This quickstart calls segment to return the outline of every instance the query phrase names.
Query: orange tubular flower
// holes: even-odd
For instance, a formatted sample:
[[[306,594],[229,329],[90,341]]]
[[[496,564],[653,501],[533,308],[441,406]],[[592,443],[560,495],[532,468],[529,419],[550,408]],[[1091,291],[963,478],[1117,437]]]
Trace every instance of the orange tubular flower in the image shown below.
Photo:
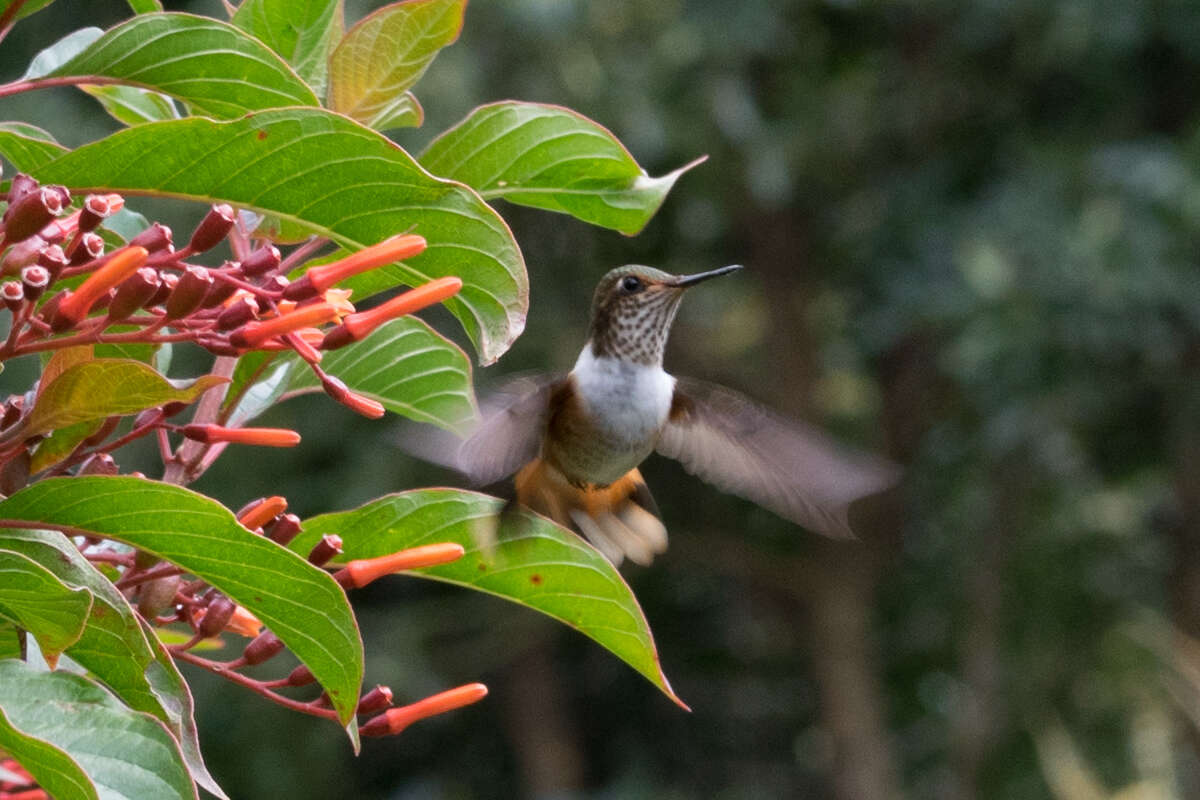
[[[419,235],[401,234],[390,238],[331,263],[311,268],[299,279],[288,286],[284,291],[284,298],[299,300],[321,293],[342,280],[372,269],[419,255],[426,247],[426,240]]]
[[[263,629],[263,624],[251,612],[239,605],[235,609],[233,614],[224,630],[252,639],[260,635]]]
[[[186,438],[205,443],[225,443],[244,444],[274,447],[291,447],[297,445],[301,440],[300,434],[292,430],[271,428],[228,428],[213,424],[188,424],[181,429]]]
[[[329,332],[322,343],[322,349],[336,349],[363,338],[387,321],[409,314],[455,295],[463,286],[462,280],[454,276],[446,276],[429,282],[397,296],[373,309],[348,315],[340,325]]]
[[[238,520],[240,524],[252,531],[265,525],[273,519],[286,511],[288,506],[286,498],[279,496],[269,496],[253,504],[239,515]]]
[[[350,562],[341,570],[334,574],[334,578],[345,588],[361,588],[383,576],[406,570],[428,567],[451,562],[461,558],[466,552],[461,544],[446,542],[414,547],[376,558],[355,560]]]
[[[59,304],[52,325],[56,331],[62,331],[74,326],[85,317],[92,305],[110,290],[135,274],[148,258],[148,251],[142,247],[128,246],[117,251],[93,274]]]
[[[276,317],[260,321],[251,322],[230,334],[230,343],[239,348],[253,348],[270,338],[283,335],[304,328],[325,323],[337,319],[337,309],[330,303],[324,301],[301,307]]]
[[[366,722],[360,729],[361,736],[371,737],[394,735],[399,733],[416,721],[465,706],[477,702],[488,694],[487,687],[480,682],[461,686],[426,698],[410,705],[388,710]]]

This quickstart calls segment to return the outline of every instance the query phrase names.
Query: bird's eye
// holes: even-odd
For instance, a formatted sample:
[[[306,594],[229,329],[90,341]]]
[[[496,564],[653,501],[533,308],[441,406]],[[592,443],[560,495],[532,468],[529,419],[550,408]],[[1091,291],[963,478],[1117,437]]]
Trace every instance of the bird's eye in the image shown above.
[[[630,293],[636,292],[643,288],[643,283],[637,276],[630,275],[623,278],[621,282],[621,287],[623,291]]]

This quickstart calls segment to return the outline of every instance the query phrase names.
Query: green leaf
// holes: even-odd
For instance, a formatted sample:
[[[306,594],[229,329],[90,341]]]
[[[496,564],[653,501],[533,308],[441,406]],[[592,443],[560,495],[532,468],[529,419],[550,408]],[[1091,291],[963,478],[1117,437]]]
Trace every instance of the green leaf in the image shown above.
[[[49,5],[54,0],[28,0],[20,8],[10,20],[15,21],[27,17]],[[0,5],[0,15],[7,15],[12,6],[19,0],[4,0]]]
[[[313,673],[328,693],[344,724],[352,719],[363,674],[363,653],[355,619],[343,591],[330,576],[293,553],[241,527],[229,511],[208,498],[180,487],[126,476],[85,476],[42,480],[0,502],[0,517],[8,526],[25,524],[77,534],[88,533],[125,542],[177,565],[210,583],[260,618]]]
[[[13,623],[0,619],[0,659],[11,658],[24,658],[24,653],[21,630]]]
[[[31,61],[21,79],[28,80],[44,77],[65,64],[84,51],[94,42],[103,35],[102,29],[95,27],[86,27],[66,35],[51,45],[38,52]]]
[[[93,85],[81,84],[79,88],[97,99],[108,114],[125,125],[136,125],[179,118],[179,114],[170,98],[160,93],[139,87],[114,85]]]
[[[104,798],[197,798],[196,791],[183,762],[178,745],[161,723],[148,715],[128,709],[103,688],[85,677],[61,671],[39,672],[16,660],[0,661],[0,706],[10,731],[52,746],[56,751],[53,765],[46,769],[52,779],[66,783],[67,793],[43,783],[56,797],[97,797],[97,793],[88,794],[86,784],[79,783],[79,774],[70,769],[63,756],[74,762]],[[35,762],[26,761],[26,742],[19,742],[20,751],[11,750],[7,740],[4,745],[41,783],[48,754],[44,747],[34,748]]]
[[[61,533],[47,530],[0,529],[0,548],[20,553],[51,571],[67,586],[86,588],[94,597],[91,614],[78,641],[67,650],[68,656],[84,667],[133,709],[150,713],[166,724],[178,741],[193,778],[212,794],[224,798],[224,793],[208,773],[200,753],[191,696],[173,661],[150,632],[146,631],[124,597],[102,573],[82,556],[74,544]]]
[[[156,90],[186,102],[194,113],[221,118],[235,118],[251,110],[294,105],[316,106],[317,98],[282,59],[262,43],[233,26],[217,20],[176,13],[156,13],[137,16],[107,32],[70,61],[47,74],[46,78],[77,77],[81,83],[118,83]]]
[[[66,153],[68,149],[57,143],[49,133],[35,126],[19,122],[2,122],[0,126],[0,153],[19,171],[30,173],[38,170],[45,164]]]
[[[226,380],[216,376],[202,376],[185,388],[178,388],[148,365],[136,360],[99,358],[71,366],[46,386],[42,387],[34,407],[22,424],[22,435],[30,436],[59,429],[82,422],[116,415],[131,414],[172,402],[190,403],[206,390]]]
[[[135,14],[139,14],[150,13],[158,11],[162,11],[162,5],[160,0],[128,0],[129,5]]]
[[[62,652],[79,639],[92,606],[92,594],[85,589],[72,589],[61,582],[48,570],[22,554],[0,548],[0,614],[32,634],[49,662],[54,663]]]
[[[610,562],[575,535],[541,517],[527,514],[516,517],[492,540],[487,528],[495,524],[503,502],[478,493],[449,489],[427,489],[388,495],[353,510],[321,515],[305,521],[302,532],[290,546],[298,552],[307,552],[323,534],[334,533],[342,536],[344,551],[338,561],[377,557],[410,547],[441,542],[456,542],[464,546],[467,555],[453,563],[411,572],[418,575],[487,592],[539,611],[582,632],[618,656],[680,705],[660,666],[651,632],[633,593]]]
[[[90,436],[100,428],[104,420],[101,418],[70,425],[52,432],[38,444],[31,457],[30,474],[36,474],[66,459],[82,441]]]
[[[221,421],[225,425],[239,427],[264,412],[282,397],[297,365],[280,354],[252,351],[240,357],[232,377],[224,402]]]
[[[430,242],[426,252],[401,264],[372,271],[373,292],[405,282],[413,286],[444,275],[459,275],[465,283],[461,292],[445,304],[461,320],[486,364],[498,359],[523,329],[528,303],[528,286],[523,259],[506,223],[468,187],[429,176],[410,156],[384,137],[337,114],[317,109],[283,109],[256,113],[225,123],[196,118],[136,126],[65,154],[36,171],[40,181],[65,184],[75,190],[115,191],[187,198],[206,203],[223,202],[292,220],[352,251],[412,228]],[[366,296],[356,287],[356,299]]]
[[[678,177],[704,159],[696,160],[662,177],[652,178],[644,171],[611,132],[591,120],[563,107],[507,101],[478,107],[463,120],[434,140],[419,161],[434,174],[467,183],[486,199],[501,198],[517,204],[566,213],[584,221],[631,235],[641,230],[654,215]]]
[[[244,0],[231,19],[231,23],[259,39],[287,61],[319,97],[324,97],[328,76],[330,54],[343,33],[343,0],[309,0],[303,3],[292,0]]]
[[[112,232],[121,238],[126,243],[148,227],[149,223],[143,215],[126,207],[102,222],[101,227]]]
[[[418,318],[406,317],[386,323],[364,340],[326,354],[321,366],[326,372],[341,379],[351,390],[375,400],[394,413],[456,431],[476,416],[470,364],[464,353]],[[321,391],[320,383],[308,365],[292,353],[258,371],[253,368],[263,360],[248,360],[257,354],[249,354],[241,360],[247,364],[240,374],[236,370],[231,385],[231,396],[255,380],[257,390],[237,400],[237,410],[230,415],[231,424],[240,425],[263,411],[282,396]]]
[[[96,788],[84,770],[63,750],[36,736],[26,734],[11,723],[2,704],[0,704],[0,749],[13,756],[48,793],[57,800],[99,800]],[[14,660],[0,661],[0,665],[22,663]]]
[[[412,124],[411,104],[405,100],[405,94],[421,77],[440,49],[454,42],[462,29],[465,0],[405,0],[377,10],[354,25],[333,52],[330,64],[329,107],[380,131],[401,124]]]

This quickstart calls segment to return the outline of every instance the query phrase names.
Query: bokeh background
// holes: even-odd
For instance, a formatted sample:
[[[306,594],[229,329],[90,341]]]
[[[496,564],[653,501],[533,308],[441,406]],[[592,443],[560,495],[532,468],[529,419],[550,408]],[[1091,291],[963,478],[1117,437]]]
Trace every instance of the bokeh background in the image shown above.
[[[746,271],[688,295],[668,351],[669,370],[726,383],[904,464],[904,486],[863,510],[862,542],[826,543],[748,504],[714,492],[663,460],[645,468],[673,536],[671,550],[651,567],[625,570],[653,627],[667,675],[694,712],[685,715],[620,662],[573,632],[496,599],[407,579],[382,582],[356,602],[367,647],[368,681],[387,683],[405,700],[478,678],[493,689],[486,702],[368,745],[357,759],[335,728],[273,707],[233,686],[194,673],[202,741],[212,770],[233,798],[959,798],[1188,798],[1200,790],[1200,443],[1200,106],[1200,6],[1190,0],[827,0],[474,0],[460,41],[442,53],[417,89],[428,113],[425,127],[395,137],[414,151],[477,104],[507,97],[567,105],[610,127],[654,175],[707,153],[709,162],[682,178],[649,228],[634,239],[533,210],[502,206],[527,259],[534,295],[526,334],[497,366],[476,372],[482,386],[513,370],[568,368],[582,343],[592,285],[609,266],[635,261],[687,273],[739,261]],[[278,408],[268,422],[300,428],[306,440],[295,452],[227,456],[196,486],[235,508],[259,494],[286,494],[301,515],[351,507],[385,492],[453,480],[398,453],[395,429],[315,399]],[[110,26],[129,14],[123,2],[61,0],[18,26],[0,49],[0,78],[17,78],[33,53],[82,25]],[[74,145],[114,128],[88,97],[65,89],[3,99],[0,118],[32,120]],[[186,231],[197,210],[172,204],[153,213]],[[168,8],[221,15],[219,3],[165,3]],[[378,3],[346,2],[350,21]]]

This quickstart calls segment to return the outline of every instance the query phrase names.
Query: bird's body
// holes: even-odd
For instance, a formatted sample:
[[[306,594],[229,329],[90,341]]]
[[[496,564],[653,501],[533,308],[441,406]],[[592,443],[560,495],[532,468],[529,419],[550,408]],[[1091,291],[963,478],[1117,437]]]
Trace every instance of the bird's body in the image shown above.
[[[851,536],[846,513],[851,501],[886,488],[894,479],[894,469],[883,460],[845,450],[814,429],[779,417],[727,389],[669,375],[661,365],[666,339],[684,288],[740,268],[735,266],[691,276],[676,276],[647,267],[629,266],[609,271],[596,289],[589,337],[572,371],[563,377],[519,381],[484,406],[481,426],[447,458],[445,448],[423,448],[421,454],[454,467],[484,485],[515,474],[517,502],[583,534],[614,563],[626,556],[643,565],[666,548],[666,532],[637,466],[654,451],[680,460],[686,469],[720,487],[748,498],[804,526],[830,536]]]

